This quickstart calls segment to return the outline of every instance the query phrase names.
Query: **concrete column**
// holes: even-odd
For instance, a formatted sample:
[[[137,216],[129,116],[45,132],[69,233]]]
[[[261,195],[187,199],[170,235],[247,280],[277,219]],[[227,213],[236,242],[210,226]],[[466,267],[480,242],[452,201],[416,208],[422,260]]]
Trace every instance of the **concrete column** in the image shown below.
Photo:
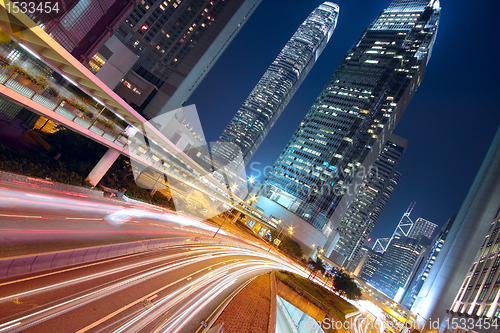
[[[116,149],[109,148],[108,150],[100,160],[89,174],[86,179],[92,186],[96,186],[105,174],[113,164],[120,155],[120,154]]]
[[[441,252],[423,285],[411,310],[418,315],[418,319],[423,318],[421,322],[433,323],[438,321],[442,323],[448,309],[450,309],[470,268],[472,263],[489,228],[490,224],[496,216],[500,206],[500,129],[499,129],[476,177],[462,205]],[[436,332],[427,326],[422,332]],[[444,332],[446,328],[442,326],[438,332]]]
[[[236,222],[242,214],[241,212],[238,212],[235,216],[231,221],[232,224],[235,224]]]

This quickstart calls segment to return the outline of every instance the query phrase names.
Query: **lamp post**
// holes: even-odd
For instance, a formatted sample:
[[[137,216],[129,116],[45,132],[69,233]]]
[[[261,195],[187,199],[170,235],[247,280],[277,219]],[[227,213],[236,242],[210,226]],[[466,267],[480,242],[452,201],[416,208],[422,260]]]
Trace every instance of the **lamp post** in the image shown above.
[[[294,229],[293,231],[293,226],[288,226],[288,233],[291,235],[293,235]],[[282,233],[285,228],[286,227],[283,227],[277,236],[276,239],[279,240],[279,237]],[[271,243],[270,248],[269,247],[268,252],[270,251],[273,246],[273,243]],[[282,221],[280,218],[277,222],[279,225]],[[285,223],[284,225],[286,226]]]
[[[226,217],[222,224],[220,225],[218,229],[213,236],[214,239],[215,237],[218,233],[226,221],[229,215],[229,210],[226,215]],[[232,193],[230,189],[229,185],[226,185],[226,186],[230,195],[230,199],[231,201],[233,207],[234,205],[234,201]],[[233,188],[236,188],[237,186],[238,185],[233,185]],[[226,180],[226,184],[227,184],[227,179],[225,176]],[[232,210],[232,207],[231,208]]]

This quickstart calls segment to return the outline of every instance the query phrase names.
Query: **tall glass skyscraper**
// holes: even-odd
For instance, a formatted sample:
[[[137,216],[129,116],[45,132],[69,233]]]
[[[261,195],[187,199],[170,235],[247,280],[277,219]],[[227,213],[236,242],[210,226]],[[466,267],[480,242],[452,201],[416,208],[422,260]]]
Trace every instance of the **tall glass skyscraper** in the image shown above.
[[[408,141],[394,134],[390,137],[373,167],[341,221],[337,229],[340,237],[334,249],[340,258],[329,258],[334,259],[339,265],[344,266],[358,255],[371,232],[400,179],[401,175],[397,170],[406,149]],[[356,263],[347,268],[352,271],[356,268]]]
[[[316,100],[267,176],[262,194],[270,199],[279,197],[281,206],[287,199],[290,204],[287,208],[328,236],[336,228],[357,193],[355,189],[368,174],[367,170],[375,161],[421,82],[435,41],[441,10],[439,0],[394,0],[364,32],[359,40],[349,51]],[[330,243],[325,254],[331,253],[334,243]]]
[[[289,102],[307,75],[326,46],[332,35],[336,26],[339,10],[338,5],[330,2],[325,2],[310,14],[308,18],[304,21],[262,77],[226,128],[213,148],[212,154],[219,161],[226,164],[233,161],[241,154],[245,163],[249,161]]]

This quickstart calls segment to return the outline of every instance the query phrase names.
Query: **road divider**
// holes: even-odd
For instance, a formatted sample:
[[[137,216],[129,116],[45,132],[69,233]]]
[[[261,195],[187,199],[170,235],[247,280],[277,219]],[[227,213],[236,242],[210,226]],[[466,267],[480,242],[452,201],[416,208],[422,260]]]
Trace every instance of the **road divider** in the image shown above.
[[[155,239],[86,248],[19,257],[0,259],[0,280],[40,273],[67,267],[121,256],[136,253],[162,249],[175,246],[205,244],[218,245],[228,245],[237,247],[250,249],[255,251],[257,247],[228,239],[223,239],[208,237],[188,237],[184,238],[171,238]]]

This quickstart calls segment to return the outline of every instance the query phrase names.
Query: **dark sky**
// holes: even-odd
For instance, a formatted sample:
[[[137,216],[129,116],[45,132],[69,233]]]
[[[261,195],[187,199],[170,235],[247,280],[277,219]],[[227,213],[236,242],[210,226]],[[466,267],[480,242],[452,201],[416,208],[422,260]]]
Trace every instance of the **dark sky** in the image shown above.
[[[494,0],[475,2],[460,0],[441,0],[442,15],[436,44],[422,84],[393,133],[410,140],[408,149],[398,170],[403,176],[372,233],[373,238],[390,237],[401,216],[412,201],[417,202],[411,218],[422,217],[441,225],[454,213],[458,211],[476,174],[500,123],[500,112],[497,100],[500,96],[500,50],[498,32],[498,15],[500,3]],[[268,67],[297,28],[322,1],[286,0],[264,0],[187,103],[196,105],[207,141],[215,141]],[[337,0],[340,7],[339,20],[334,34],[322,55],[249,164],[248,173],[254,176],[269,170],[318,95],[348,50],[359,38],[364,30],[391,1],[387,0]]]

